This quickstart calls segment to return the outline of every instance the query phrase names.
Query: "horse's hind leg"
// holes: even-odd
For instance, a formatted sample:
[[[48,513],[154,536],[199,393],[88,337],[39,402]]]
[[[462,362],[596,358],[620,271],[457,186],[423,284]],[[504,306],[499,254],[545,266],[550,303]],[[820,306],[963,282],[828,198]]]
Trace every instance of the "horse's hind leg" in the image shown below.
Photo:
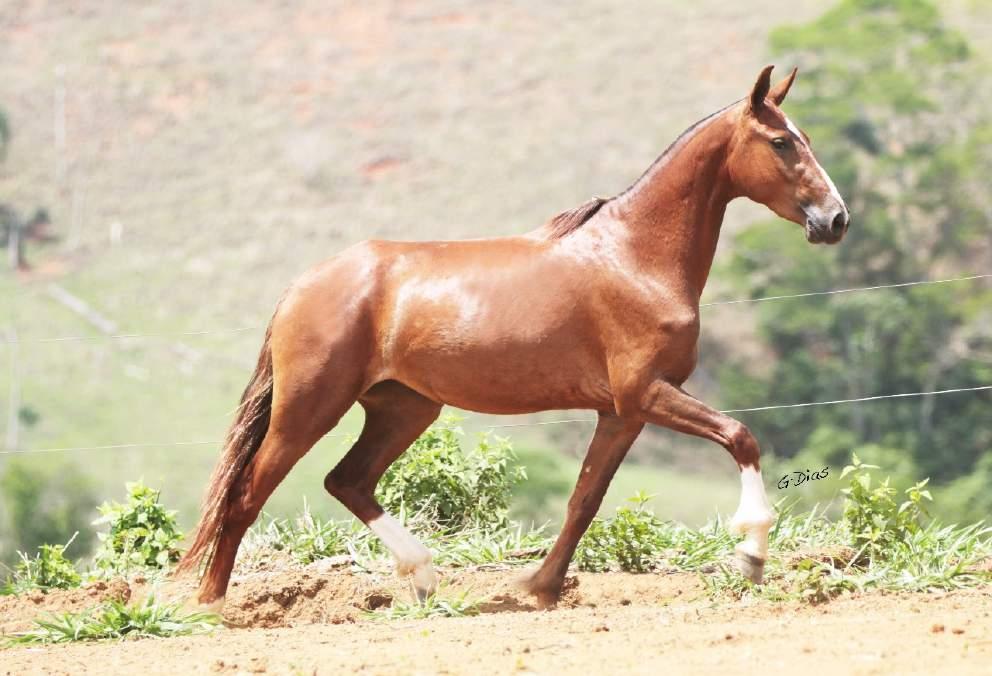
[[[366,420],[359,439],[338,464],[325,478],[325,488],[378,536],[396,559],[398,573],[402,575],[412,574],[414,586],[419,598],[424,599],[436,588],[436,577],[432,567],[430,551],[380,506],[374,497],[376,485],[385,471],[439,415],[442,406],[395,381],[387,381],[374,386],[359,400],[366,412]]]
[[[247,530],[257,518],[267,499],[296,463],[325,434],[335,426],[356,400],[358,393],[357,375],[342,371],[335,374],[335,383],[329,386],[321,379],[299,382],[289,373],[276,371],[276,385],[270,424],[260,447],[237,481],[232,485],[222,530],[209,565],[201,581],[197,597],[201,604],[219,604],[225,595],[239,546]]]

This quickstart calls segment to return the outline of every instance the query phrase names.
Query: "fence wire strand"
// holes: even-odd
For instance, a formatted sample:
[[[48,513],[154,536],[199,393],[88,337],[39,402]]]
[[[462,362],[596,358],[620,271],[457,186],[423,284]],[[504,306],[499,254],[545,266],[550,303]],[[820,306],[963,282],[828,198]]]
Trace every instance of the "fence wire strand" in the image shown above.
[[[880,290],[969,281],[990,278],[992,274],[976,274],[961,277],[932,280],[925,280],[861,287],[753,298],[715,301],[700,304],[700,308],[726,305],[743,304],[834,295]],[[0,340],[0,344],[23,343],[50,343],[108,339],[127,339],[194,336],[224,333],[235,333],[263,329],[263,324],[237,327],[223,327],[198,331],[130,333],[63,336]]]
[[[700,307],[761,302],[780,300],[812,297],[844,294],[858,292],[939,284],[967,281],[992,277],[992,274],[978,274],[968,276],[935,280],[925,280],[861,287],[831,290],[819,292],[808,292],[796,294],[769,296],[750,299],[741,299],[709,302],[700,304]]]
[[[957,393],[985,391],[992,390],[992,384],[974,387],[956,388],[919,392],[887,394],[865,397],[790,404],[782,404],[740,409],[731,409],[719,411],[725,414],[733,413],[756,412],[785,409],[867,402],[880,400],[942,395]],[[205,445],[220,445],[223,441],[190,441],[151,443],[135,443],[80,447],[70,447],[24,450],[8,450],[0,451],[0,455],[66,452],[79,452],[101,450],[120,450],[165,447],[175,447]],[[579,423],[591,424],[596,422],[596,418],[570,418],[557,420],[485,425],[481,426],[487,430],[527,427],[535,427],[560,424]],[[325,438],[341,438],[349,435],[341,433],[325,435]]]

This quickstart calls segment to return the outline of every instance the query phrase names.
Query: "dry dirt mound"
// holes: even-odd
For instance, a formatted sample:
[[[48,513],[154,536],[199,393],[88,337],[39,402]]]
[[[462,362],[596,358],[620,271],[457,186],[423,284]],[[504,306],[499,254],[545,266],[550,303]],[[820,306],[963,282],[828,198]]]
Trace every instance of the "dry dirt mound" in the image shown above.
[[[387,572],[360,574],[311,566],[302,569],[255,573],[236,577],[232,580],[223,613],[225,624],[235,628],[271,628],[307,625],[352,623],[368,619],[368,612],[392,605],[393,599],[412,600],[412,592],[406,583]],[[141,580],[129,583],[120,579],[109,582],[96,582],[79,589],[36,592],[15,597],[0,597],[0,632],[10,633],[26,629],[34,618],[47,613],[82,610],[110,599],[142,599],[153,593],[169,600],[184,599],[192,596],[193,586],[188,580],[154,587]],[[667,603],[684,595],[697,596],[703,591],[697,576],[685,574],[663,575],[623,575],[621,585],[616,575],[586,575],[568,578],[560,608],[607,607]],[[464,595],[481,600],[480,611],[485,614],[538,611],[533,599],[515,584],[521,574],[521,569],[441,571],[442,594]]]
[[[32,626],[32,620],[40,615],[48,613],[77,612],[109,600],[127,601],[131,595],[130,585],[122,580],[93,582],[77,589],[63,590],[55,590],[48,592],[34,591],[15,596],[0,596],[0,635],[23,630]]]
[[[821,606],[751,601],[713,603],[705,594],[698,575],[577,574],[562,604],[556,610],[540,611],[513,584],[520,570],[447,571],[442,592],[484,599],[479,617],[374,621],[367,611],[411,596],[405,584],[387,573],[360,574],[312,567],[302,570],[258,573],[237,578],[229,593],[225,617],[230,626],[207,636],[10,649],[0,652],[1,673],[283,673],[460,674],[517,673],[590,674],[722,673],[751,670],[766,674],[826,673],[985,674],[992,659],[992,588],[950,593],[847,596]],[[46,609],[73,609],[112,595],[139,597],[148,586],[116,584],[0,602],[5,622],[13,626]]]

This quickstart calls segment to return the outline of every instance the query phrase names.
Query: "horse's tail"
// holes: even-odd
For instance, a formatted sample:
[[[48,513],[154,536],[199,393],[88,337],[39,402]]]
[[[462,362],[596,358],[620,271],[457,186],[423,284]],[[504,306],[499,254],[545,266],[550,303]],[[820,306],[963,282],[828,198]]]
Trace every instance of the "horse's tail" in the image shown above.
[[[272,327],[271,322],[266,333],[255,371],[244,391],[235,418],[227,434],[222,454],[212,474],[201,508],[202,513],[193,542],[174,570],[177,575],[200,570],[201,566],[209,565],[222,532],[232,489],[243,475],[244,471],[260,447],[269,427],[273,392],[273,372],[270,342]]]

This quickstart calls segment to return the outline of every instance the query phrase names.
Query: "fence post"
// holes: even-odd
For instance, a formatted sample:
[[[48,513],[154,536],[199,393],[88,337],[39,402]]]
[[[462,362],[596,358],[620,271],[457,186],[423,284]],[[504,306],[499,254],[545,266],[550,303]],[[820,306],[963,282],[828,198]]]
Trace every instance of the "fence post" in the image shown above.
[[[20,401],[19,347],[17,332],[13,327],[8,327],[6,332],[9,352],[9,392],[7,424],[5,446],[7,450],[17,450],[19,443]]]

